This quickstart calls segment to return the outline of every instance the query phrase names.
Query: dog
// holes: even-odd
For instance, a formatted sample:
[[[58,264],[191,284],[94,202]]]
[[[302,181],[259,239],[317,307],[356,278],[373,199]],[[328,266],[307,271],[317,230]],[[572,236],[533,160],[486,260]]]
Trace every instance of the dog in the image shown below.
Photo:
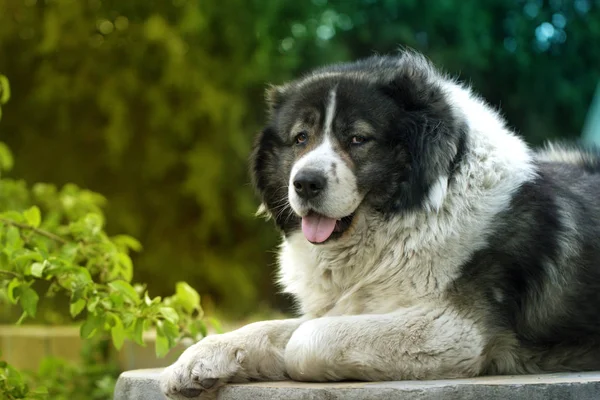
[[[274,221],[284,237],[279,251],[279,283],[297,302],[300,318],[258,322],[229,333],[210,336],[190,347],[161,376],[161,389],[169,398],[212,398],[224,383],[262,380],[337,381],[415,380],[470,377],[493,374],[520,374],[600,369],[600,155],[594,150],[552,143],[535,152],[509,128],[499,113],[466,86],[440,72],[423,55],[409,50],[396,55],[376,56],[359,61],[326,66],[292,82],[267,90],[269,121],[256,140],[251,159],[251,174],[262,204],[259,211]]]

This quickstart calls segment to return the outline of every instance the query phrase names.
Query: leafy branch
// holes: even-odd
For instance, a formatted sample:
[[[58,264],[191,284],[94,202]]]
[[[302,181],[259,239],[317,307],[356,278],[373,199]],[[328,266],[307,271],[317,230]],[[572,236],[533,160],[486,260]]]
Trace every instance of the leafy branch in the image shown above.
[[[39,203],[23,210],[0,210],[0,291],[10,303],[20,306],[22,313],[17,325],[29,318],[35,318],[39,302],[45,297],[35,289],[37,280],[50,283],[46,296],[62,293],[70,299],[69,314],[80,322],[80,336],[87,340],[98,336],[109,335],[115,347],[119,350],[126,339],[144,346],[143,332],[156,329],[155,351],[158,357],[163,356],[184,337],[192,337],[197,340],[206,334],[198,292],[183,282],[177,283],[174,295],[166,298],[151,297],[144,285],[132,283],[133,267],[129,252],[142,250],[139,242],[130,236],[122,235],[110,237],[104,232],[104,217],[98,210],[98,204],[91,200],[87,192],[70,185],[59,191],[45,184],[43,191],[38,187],[30,193]],[[31,392],[18,385],[6,386],[8,381],[18,381],[16,371],[5,364],[0,364],[0,393],[6,398],[38,398],[42,392]],[[0,190],[0,206],[9,194],[10,190]],[[2,188],[11,189],[10,180],[0,180]]]
[[[9,220],[4,218],[0,218],[0,222],[6,224],[14,226],[23,229],[30,230],[38,234],[64,244],[68,242],[59,236],[49,232],[24,224]]]
[[[22,314],[16,323],[20,324],[27,319],[36,317],[39,302],[61,293],[69,299],[69,314],[80,326],[80,336],[87,340],[97,337],[108,337],[119,350],[127,339],[145,347],[143,333],[151,329],[156,330],[155,350],[158,357],[163,356],[184,337],[200,338],[207,335],[198,293],[185,282],[176,283],[175,294],[167,298],[151,297],[144,285],[132,283],[133,267],[129,252],[141,250],[141,244],[134,238],[126,235],[108,236],[104,229],[104,197],[69,183],[60,189],[50,184],[36,184],[29,188],[21,181],[3,178],[0,181],[0,300],[5,299],[10,303],[21,308]],[[54,395],[42,387],[31,390],[22,375],[13,367],[0,360],[0,399],[45,399]],[[13,159],[8,147],[0,142],[0,171],[12,169]],[[7,80],[0,74],[0,106],[7,101],[9,92]],[[48,289],[45,293],[40,293],[36,282],[46,282]]]

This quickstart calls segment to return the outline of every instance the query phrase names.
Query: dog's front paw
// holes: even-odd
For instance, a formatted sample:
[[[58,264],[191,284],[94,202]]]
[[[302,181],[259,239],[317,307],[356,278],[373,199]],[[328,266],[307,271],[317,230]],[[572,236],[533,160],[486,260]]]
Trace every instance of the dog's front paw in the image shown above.
[[[209,337],[199,342],[187,349],[174,364],[166,368],[162,374],[160,380],[161,391],[169,398],[177,400],[195,398],[205,400],[216,398],[217,390],[227,382],[243,380],[243,374],[242,362],[245,356],[245,351],[242,347],[228,341],[223,337],[218,335],[213,337]]]

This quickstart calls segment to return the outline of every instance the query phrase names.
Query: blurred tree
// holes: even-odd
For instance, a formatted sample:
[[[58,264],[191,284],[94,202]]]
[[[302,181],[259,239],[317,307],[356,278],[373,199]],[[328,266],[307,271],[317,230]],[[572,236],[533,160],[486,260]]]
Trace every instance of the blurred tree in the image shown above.
[[[450,73],[458,73],[505,113],[508,119],[530,142],[539,144],[543,139],[578,135],[598,77],[600,62],[600,24],[600,5],[590,0],[492,0],[484,2],[449,0],[433,2],[413,0],[290,1],[230,0],[226,1],[174,0],[161,2],[104,0],[0,0],[0,68],[11,80],[15,94],[3,125],[3,138],[16,152],[15,174],[31,181],[72,182],[108,195],[108,231],[123,231],[140,238],[146,250],[135,260],[141,280],[150,282],[153,293],[165,293],[177,280],[184,279],[218,303],[219,308],[241,314],[255,309],[260,299],[274,305],[272,282],[275,229],[252,216],[257,205],[248,183],[246,160],[253,137],[263,118],[262,93],[267,82],[278,83],[319,64],[367,56],[375,52],[392,52],[401,44],[421,50]]]
[[[239,0],[216,2],[176,0],[171,2],[74,0],[0,0],[0,55],[0,65],[13,84],[15,94],[9,116],[4,120],[3,135],[19,160],[13,173],[26,179],[63,183],[69,181],[107,193],[109,198],[108,229],[139,235],[147,251],[135,261],[143,267],[137,278],[151,283],[162,293],[183,276],[201,291],[213,295],[224,309],[246,312],[270,292],[271,255],[266,251],[274,246],[274,233],[254,234],[263,223],[252,218],[256,205],[246,172],[246,160],[263,106],[248,99],[259,99],[267,81],[279,73],[272,68],[279,61],[271,55],[277,43],[267,33],[279,5]]]

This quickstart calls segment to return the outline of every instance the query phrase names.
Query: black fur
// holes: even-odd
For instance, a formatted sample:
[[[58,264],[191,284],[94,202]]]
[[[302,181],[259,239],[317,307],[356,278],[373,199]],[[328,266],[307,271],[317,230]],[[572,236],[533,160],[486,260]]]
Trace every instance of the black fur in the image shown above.
[[[487,247],[477,252],[462,268],[463,274],[455,283],[453,295],[459,297],[470,291],[478,292],[474,297],[487,303],[478,305],[487,310],[487,325],[490,332],[514,338],[516,348],[510,349],[520,356],[522,372],[545,372],[565,370],[591,370],[600,368],[600,273],[600,171],[598,159],[589,158],[587,162],[580,165],[569,163],[538,163],[538,178],[526,184],[514,195],[509,208],[496,216],[492,225],[496,227],[489,237]],[[488,367],[490,373],[502,372],[493,359]],[[540,359],[532,364],[531,358]]]

